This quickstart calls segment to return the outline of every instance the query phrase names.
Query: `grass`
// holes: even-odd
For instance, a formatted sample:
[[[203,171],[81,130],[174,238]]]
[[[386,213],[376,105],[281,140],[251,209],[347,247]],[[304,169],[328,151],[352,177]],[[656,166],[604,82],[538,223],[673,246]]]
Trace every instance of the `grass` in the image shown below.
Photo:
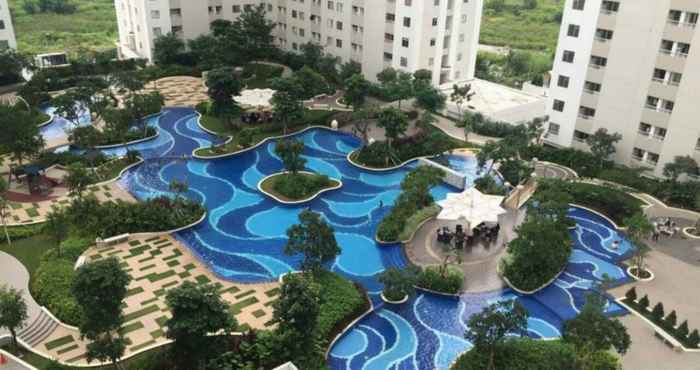
[[[4,243],[0,244],[0,250],[13,256],[23,264],[28,271],[30,276],[33,276],[41,261],[41,256],[47,251],[56,247],[55,243],[51,238],[44,234],[39,234],[23,239],[13,241],[11,245]],[[2,239],[4,242],[4,234]]]
[[[61,337],[54,340],[46,343],[45,345],[47,350],[52,350],[56,348],[60,347],[66,344],[71,343],[75,341],[73,337],[70,335],[66,335],[68,336]]]
[[[114,42],[118,38],[116,16],[113,0],[70,0],[79,9],[73,14],[63,15],[51,13],[33,14],[26,13],[22,6],[29,0],[10,0],[9,5],[12,10],[19,52],[32,54],[67,51],[71,58],[86,51],[102,51],[116,48]]]
[[[429,219],[435,216],[439,213],[441,209],[438,205],[435,204],[428,207],[423,208],[407,219],[403,231],[399,235],[399,240],[404,241],[408,241],[413,235],[418,228],[424,221]]]
[[[117,160],[110,161],[100,166],[96,170],[96,174],[95,178],[96,182],[100,182],[114,179],[118,177],[125,168],[131,165],[136,162],[129,162],[126,158],[116,159]],[[109,196],[109,193],[105,193]]]
[[[485,0],[480,37],[480,43],[489,45],[504,46],[516,49],[539,51],[553,51],[556,47],[560,25],[556,17],[563,11],[564,2],[560,0],[538,0],[536,8],[531,10],[520,9],[523,0],[505,0],[506,6],[503,11],[497,12],[489,7],[493,0]]]
[[[286,201],[298,201],[307,200],[319,193],[320,191],[333,188],[340,185],[339,181],[332,179],[328,179],[328,184],[325,186],[304,187],[304,194],[299,197],[294,197],[289,194],[284,194],[277,191],[277,183],[286,176],[289,181],[296,181],[289,178],[290,174],[282,174],[282,173],[267,178],[260,184],[263,191],[273,195],[279,199]],[[318,185],[318,181],[314,179],[322,175],[303,173],[298,173],[293,176],[298,176],[300,181],[304,181],[307,185],[309,184]]]

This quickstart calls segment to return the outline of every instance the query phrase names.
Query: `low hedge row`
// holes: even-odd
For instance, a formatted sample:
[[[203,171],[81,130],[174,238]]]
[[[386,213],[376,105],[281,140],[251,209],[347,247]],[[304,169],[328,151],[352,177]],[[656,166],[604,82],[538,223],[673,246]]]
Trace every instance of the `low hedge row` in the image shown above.
[[[416,282],[417,287],[441,293],[450,294],[457,294],[462,290],[464,278],[463,272],[457,268],[450,266],[447,269],[444,275],[440,272],[438,267],[429,266],[425,268],[417,275]]]
[[[496,370],[541,370],[564,369],[576,369],[573,365],[576,361],[576,352],[573,345],[557,340],[549,341],[526,338],[513,338],[497,346],[494,358]],[[460,356],[452,366],[450,370],[482,370],[488,368],[489,354],[484,351],[469,350]]]

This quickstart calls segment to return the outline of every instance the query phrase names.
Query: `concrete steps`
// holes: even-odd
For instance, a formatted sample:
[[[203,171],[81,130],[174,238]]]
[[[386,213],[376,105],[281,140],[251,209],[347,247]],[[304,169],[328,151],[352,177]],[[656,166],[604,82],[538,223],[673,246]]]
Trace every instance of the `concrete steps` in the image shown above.
[[[59,324],[43,310],[40,310],[40,313],[36,319],[17,333],[18,337],[28,345],[34,347],[39,344],[50,335],[51,335],[58,325]]]

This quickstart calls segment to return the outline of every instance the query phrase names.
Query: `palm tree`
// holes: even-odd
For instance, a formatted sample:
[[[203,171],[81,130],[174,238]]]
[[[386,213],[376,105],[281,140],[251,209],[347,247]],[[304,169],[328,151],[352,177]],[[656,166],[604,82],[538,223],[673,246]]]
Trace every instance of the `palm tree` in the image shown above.
[[[626,233],[630,240],[636,247],[634,258],[636,270],[636,274],[639,278],[644,270],[644,262],[646,257],[651,250],[651,249],[644,241],[653,231],[653,226],[643,213],[639,212],[625,219],[624,222],[627,227]]]

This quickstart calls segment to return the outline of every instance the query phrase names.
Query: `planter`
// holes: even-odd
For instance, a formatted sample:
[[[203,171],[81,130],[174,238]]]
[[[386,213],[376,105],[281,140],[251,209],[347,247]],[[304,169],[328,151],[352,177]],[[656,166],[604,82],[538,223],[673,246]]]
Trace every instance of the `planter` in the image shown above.
[[[698,234],[698,230],[694,227],[687,227],[682,230],[685,237],[692,239],[696,239],[700,240],[700,234]]]
[[[266,181],[276,176],[284,175],[289,172],[280,172],[268,176],[262,179],[257,185],[258,190],[269,197],[280,203],[290,205],[296,205],[305,203],[313,200],[323,193],[339,189],[343,186],[342,180],[338,179],[329,178],[330,181],[335,184],[329,187],[323,188],[319,190],[315,193],[305,198],[297,200],[286,200],[282,199],[277,195],[267,191],[263,188],[262,184]],[[298,172],[300,173],[310,175],[318,175],[311,172],[303,171]]]
[[[637,270],[636,266],[631,266],[626,269],[627,274],[637,281],[646,282],[652,281],[655,277],[655,275],[649,270],[647,269],[643,270],[650,275],[646,277],[639,277],[634,273],[632,272]]]
[[[392,304],[396,305],[398,304],[402,304],[408,301],[409,300],[409,296],[407,295],[404,296],[404,298],[398,301],[394,301],[389,299],[385,297],[385,296],[382,291],[380,294],[381,299],[386,303],[388,304]]]

